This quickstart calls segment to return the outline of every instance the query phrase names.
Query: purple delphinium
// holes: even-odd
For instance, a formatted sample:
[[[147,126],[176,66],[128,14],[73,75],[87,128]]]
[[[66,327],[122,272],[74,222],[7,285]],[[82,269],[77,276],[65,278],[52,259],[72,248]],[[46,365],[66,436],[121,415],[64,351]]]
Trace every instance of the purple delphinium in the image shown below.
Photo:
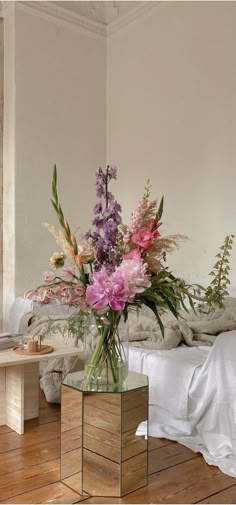
[[[117,168],[108,165],[105,174],[101,168],[99,168],[96,173],[96,196],[101,199],[94,207],[94,217],[92,224],[95,228],[94,232],[90,230],[85,234],[85,238],[90,240],[96,249],[96,256],[95,269],[100,269],[102,265],[106,266],[108,270],[113,271],[116,265],[120,264],[120,258],[117,252],[116,246],[117,242],[118,227],[121,222],[121,206],[115,199],[112,193],[108,189],[109,182],[113,179],[117,179]]]

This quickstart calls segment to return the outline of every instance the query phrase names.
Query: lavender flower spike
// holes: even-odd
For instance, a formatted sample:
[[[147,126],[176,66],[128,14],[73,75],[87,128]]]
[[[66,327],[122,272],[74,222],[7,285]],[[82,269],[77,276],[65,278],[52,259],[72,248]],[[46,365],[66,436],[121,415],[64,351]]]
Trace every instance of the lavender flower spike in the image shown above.
[[[108,189],[109,182],[117,178],[117,168],[109,165],[104,173],[100,167],[96,173],[96,193],[100,201],[94,206],[94,214],[95,216],[92,223],[95,228],[93,233],[90,229],[85,235],[85,237],[90,240],[95,247],[97,252],[96,260],[97,259],[96,269],[100,269],[104,264],[109,270],[113,270],[119,264],[121,259],[116,248],[118,232],[118,227],[121,222],[121,206],[115,199],[113,194]]]

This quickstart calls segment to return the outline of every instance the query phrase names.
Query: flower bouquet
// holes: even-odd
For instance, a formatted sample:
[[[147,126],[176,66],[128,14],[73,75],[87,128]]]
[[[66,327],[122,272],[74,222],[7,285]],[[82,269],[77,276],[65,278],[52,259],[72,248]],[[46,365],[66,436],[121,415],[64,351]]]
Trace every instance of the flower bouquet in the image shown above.
[[[193,305],[190,289],[183,280],[174,276],[165,265],[166,255],[176,247],[184,237],[176,235],[161,238],[160,231],[164,197],[159,202],[150,199],[150,187],[149,182],[127,226],[122,223],[121,207],[110,190],[110,183],[117,178],[117,169],[109,165],[104,172],[100,167],[96,173],[96,192],[98,201],[94,208],[93,228],[83,235],[76,238],[64,216],[58,197],[57,184],[57,169],[54,165],[52,185],[52,203],[60,224],[59,231],[51,225],[45,224],[52,233],[63,252],[54,254],[51,259],[53,270],[44,274],[42,286],[27,292],[25,296],[43,305],[55,301],[78,307],[82,316],[93,317],[96,328],[96,345],[85,370],[87,382],[121,384],[127,375],[128,369],[124,347],[119,335],[119,324],[122,316],[126,322],[130,309],[140,309],[144,304],[153,312],[163,334],[164,330],[161,315],[167,308],[174,316],[178,317],[180,309],[185,308],[185,298]]]

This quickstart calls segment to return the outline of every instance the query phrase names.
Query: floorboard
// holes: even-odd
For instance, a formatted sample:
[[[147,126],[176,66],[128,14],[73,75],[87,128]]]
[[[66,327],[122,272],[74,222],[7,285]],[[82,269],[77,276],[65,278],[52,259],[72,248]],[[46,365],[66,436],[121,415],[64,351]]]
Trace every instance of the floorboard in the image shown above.
[[[209,497],[204,500],[204,503],[219,504],[235,504],[236,502],[236,485],[228,488],[220,492]],[[202,501],[198,503],[203,503],[203,501]]]
[[[0,503],[32,504],[72,504],[81,502],[89,504],[110,503],[133,504],[174,503],[178,504],[211,503],[236,504],[236,480],[224,474],[216,467],[207,465],[201,455],[195,453],[178,443],[169,440],[149,438],[149,485],[130,494],[121,499],[115,498],[93,497],[80,496],[78,488],[76,492],[60,481],[60,406],[48,404],[41,393],[40,398],[40,415],[38,419],[25,421],[25,435],[19,435],[6,426],[0,427]]]

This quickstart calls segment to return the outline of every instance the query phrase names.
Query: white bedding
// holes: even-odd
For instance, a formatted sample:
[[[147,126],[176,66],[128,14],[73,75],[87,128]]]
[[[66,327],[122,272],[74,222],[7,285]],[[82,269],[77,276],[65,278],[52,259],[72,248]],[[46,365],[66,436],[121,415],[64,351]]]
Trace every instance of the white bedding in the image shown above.
[[[236,330],[219,335],[212,348],[199,348],[190,349],[180,348],[169,351],[150,351],[134,348],[130,348],[130,369],[148,374],[150,388],[149,435],[156,437],[163,437],[178,441],[196,452],[201,452],[208,464],[216,465],[225,473],[236,478]]]
[[[132,347],[129,348],[129,369],[149,376],[149,403],[164,408],[177,417],[182,418],[186,418],[188,414],[188,393],[194,372],[199,367],[203,365],[211,348],[209,347],[198,347],[189,348],[184,346],[169,350],[154,350],[150,351],[145,349]]]

